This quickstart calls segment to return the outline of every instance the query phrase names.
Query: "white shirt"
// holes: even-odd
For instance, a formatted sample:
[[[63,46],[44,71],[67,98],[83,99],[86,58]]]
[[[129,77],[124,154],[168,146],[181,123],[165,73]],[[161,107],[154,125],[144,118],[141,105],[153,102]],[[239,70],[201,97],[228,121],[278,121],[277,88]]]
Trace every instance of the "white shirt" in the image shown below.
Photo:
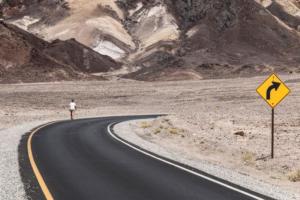
[[[74,102],[72,102],[69,104],[70,110],[75,111],[76,109],[76,103]]]

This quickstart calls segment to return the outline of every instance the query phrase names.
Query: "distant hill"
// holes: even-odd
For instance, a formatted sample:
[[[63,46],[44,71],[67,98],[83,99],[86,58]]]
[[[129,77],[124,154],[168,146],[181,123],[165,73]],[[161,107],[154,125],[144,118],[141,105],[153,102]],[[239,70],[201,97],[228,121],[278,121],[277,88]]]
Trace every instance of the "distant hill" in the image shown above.
[[[148,51],[152,51],[156,47],[156,52],[146,55],[135,62],[143,66],[140,70],[124,77],[142,80],[170,80],[192,79],[205,78],[227,78],[245,76],[253,76],[261,74],[267,74],[274,71],[284,73],[296,73],[300,72],[300,34],[294,28],[290,27],[267,9],[257,2],[250,0],[220,0],[200,1],[169,0],[165,1],[169,12],[175,17],[180,31],[180,38],[172,43],[157,45],[149,48]],[[136,19],[133,21],[140,21]]]
[[[117,76],[125,78],[150,81],[163,80],[178,80],[216,78],[226,78],[267,74],[273,71],[283,73],[300,73],[300,5],[299,0],[95,0],[91,1],[79,0],[66,1],[62,0],[51,1],[47,0],[15,0],[13,5],[2,4],[2,14],[6,22],[14,24],[50,42],[54,42],[52,47],[61,50],[61,41],[70,41],[63,45],[71,45],[72,38],[99,53],[108,56],[118,62],[125,63],[122,67],[127,70],[118,70]],[[63,60],[65,64],[72,64],[77,57],[73,55],[73,51],[65,51],[70,57],[69,61],[65,60],[66,56],[62,54],[57,55],[49,54]],[[112,61],[106,62],[106,66],[110,66]]]
[[[66,80],[95,79],[101,79],[101,78],[91,76],[89,73],[106,72],[120,68],[121,64],[116,62],[110,58],[99,54],[77,42],[75,40],[61,41],[57,41],[50,43],[43,40],[15,26],[0,22],[0,83],[31,82],[57,81]]]

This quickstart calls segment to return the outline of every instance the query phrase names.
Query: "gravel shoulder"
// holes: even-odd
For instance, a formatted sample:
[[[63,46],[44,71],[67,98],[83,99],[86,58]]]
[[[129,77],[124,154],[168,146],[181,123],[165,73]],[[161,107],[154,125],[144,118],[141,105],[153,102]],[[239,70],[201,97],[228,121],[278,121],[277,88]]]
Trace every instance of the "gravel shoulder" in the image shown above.
[[[23,183],[20,174],[18,154],[18,148],[22,135],[27,132],[40,125],[45,123],[45,121],[37,121],[35,122],[27,123],[16,126],[12,128],[2,129],[0,132],[1,139],[0,148],[0,199],[7,200],[23,200],[27,199]]]
[[[258,178],[257,174],[255,175],[249,171],[242,171],[238,169],[235,169],[227,165],[221,161],[217,164],[211,162],[207,159],[201,159],[194,155],[190,154],[187,149],[181,148],[178,142],[175,145],[174,140],[170,139],[168,141],[173,143],[177,148],[175,148],[172,145],[168,146],[165,143],[165,138],[163,139],[156,140],[148,134],[150,132],[145,131],[145,127],[140,127],[145,125],[145,123],[153,123],[153,119],[149,119],[147,120],[135,120],[124,122],[119,123],[114,126],[114,132],[120,137],[125,140],[137,145],[142,148],[149,151],[162,156],[198,169],[202,171],[212,175],[228,181],[246,188],[264,195],[277,199],[283,200],[287,199],[296,200],[300,198],[300,193],[293,189],[287,189],[290,187],[285,187],[277,185],[274,181],[263,179],[265,178]]]

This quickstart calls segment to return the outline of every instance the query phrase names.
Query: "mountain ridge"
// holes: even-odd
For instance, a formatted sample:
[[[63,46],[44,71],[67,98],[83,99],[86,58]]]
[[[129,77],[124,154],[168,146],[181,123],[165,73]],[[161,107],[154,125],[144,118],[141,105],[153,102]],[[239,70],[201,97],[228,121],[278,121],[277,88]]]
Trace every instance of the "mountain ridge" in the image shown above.
[[[47,0],[38,1],[32,0],[19,1],[26,2],[27,7],[20,9],[17,15],[7,16],[6,21],[16,25],[30,32],[38,35],[47,41],[76,39],[80,43],[84,44],[100,54],[106,55],[123,64],[123,69],[121,73],[114,73],[119,77],[150,81],[161,80],[172,80],[251,76],[273,72],[288,73],[298,73],[300,66],[300,34],[298,28],[300,12],[298,0],[208,0],[195,1],[175,0],[153,0],[149,1],[139,0],[97,0],[87,3],[83,0],[55,1],[51,3]],[[47,16],[48,10],[55,8],[54,14]],[[42,10],[46,10],[43,14]]]
[[[13,25],[0,22],[0,50],[0,82],[3,83],[28,82],[38,82],[51,81],[97,79],[100,80],[104,78],[100,77],[91,76],[91,73],[102,72],[106,72],[120,68],[121,64],[116,62],[109,57],[98,54],[91,49],[79,43],[74,40],[47,42]]]

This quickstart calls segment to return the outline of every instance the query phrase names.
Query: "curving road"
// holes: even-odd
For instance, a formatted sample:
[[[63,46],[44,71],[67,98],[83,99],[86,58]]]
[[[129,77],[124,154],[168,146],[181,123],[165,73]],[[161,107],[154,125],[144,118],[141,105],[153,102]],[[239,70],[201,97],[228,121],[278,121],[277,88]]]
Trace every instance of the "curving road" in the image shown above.
[[[267,199],[267,198],[249,191],[239,188],[250,194],[250,196],[228,188],[194,175],[178,168],[150,157],[124,144],[109,134],[107,128],[109,124],[116,122],[132,119],[145,118],[154,116],[138,116],[136,117],[112,117],[59,122],[45,127],[41,129],[33,135],[31,145],[34,160],[53,198],[57,200],[171,200],[232,200]]]

